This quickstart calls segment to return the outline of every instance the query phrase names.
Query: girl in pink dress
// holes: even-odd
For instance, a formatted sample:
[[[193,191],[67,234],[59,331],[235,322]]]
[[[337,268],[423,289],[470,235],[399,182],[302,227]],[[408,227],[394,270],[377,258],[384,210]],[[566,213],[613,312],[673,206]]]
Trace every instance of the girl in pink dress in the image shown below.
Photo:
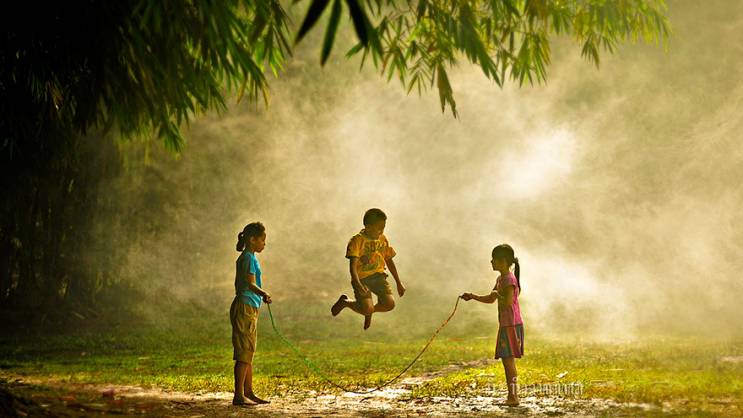
[[[519,404],[517,380],[517,372],[515,364],[515,358],[521,358],[524,351],[524,333],[518,298],[521,292],[520,281],[520,268],[518,260],[515,256],[512,247],[507,244],[500,244],[493,249],[491,262],[492,268],[500,273],[495,286],[489,295],[478,295],[470,293],[464,293],[461,297],[466,301],[473,300],[491,304],[498,301],[498,308],[499,326],[495,352],[495,359],[501,359],[504,366],[508,391],[507,405],[514,406]],[[514,272],[509,268],[514,264]]]

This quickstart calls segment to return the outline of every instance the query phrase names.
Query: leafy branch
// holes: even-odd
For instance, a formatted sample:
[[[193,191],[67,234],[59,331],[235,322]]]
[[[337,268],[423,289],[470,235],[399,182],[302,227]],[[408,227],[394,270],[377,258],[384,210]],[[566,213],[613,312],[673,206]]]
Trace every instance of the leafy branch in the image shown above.
[[[602,51],[613,53],[621,41],[664,42],[670,34],[665,2],[661,0],[409,0],[346,0],[354,23],[365,22],[362,26],[354,25],[360,42],[345,54],[349,57],[361,53],[363,66],[370,54],[374,66],[389,80],[396,76],[408,92],[416,89],[419,93],[435,85],[438,91],[443,112],[448,105],[453,115],[457,116],[456,103],[447,72],[462,57],[482,70],[485,76],[501,86],[509,79],[521,84],[545,83],[551,55],[549,38],[553,35],[569,35],[582,45],[581,55],[598,68]],[[313,0],[296,41],[301,39],[318,20],[328,2],[324,0]],[[326,63],[336,33],[339,10],[334,8],[332,19],[325,36],[321,64]],[[379,22],[370,28],[367,23],[373,20]]]

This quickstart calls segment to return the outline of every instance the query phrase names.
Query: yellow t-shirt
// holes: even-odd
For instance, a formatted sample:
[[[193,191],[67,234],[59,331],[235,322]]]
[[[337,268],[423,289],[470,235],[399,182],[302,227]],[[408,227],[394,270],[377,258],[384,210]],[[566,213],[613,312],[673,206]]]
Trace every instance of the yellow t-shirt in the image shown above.
[[[376,273],[384,273],[386,265],[385,260],[394,257],[396,253],[389,243],[383,233],[378,239],[373,240],[366,237],[363,230],[351,238],[348,244],[346,252],[346,258],[358,257],[359,261],[358,278],[362,279]]]

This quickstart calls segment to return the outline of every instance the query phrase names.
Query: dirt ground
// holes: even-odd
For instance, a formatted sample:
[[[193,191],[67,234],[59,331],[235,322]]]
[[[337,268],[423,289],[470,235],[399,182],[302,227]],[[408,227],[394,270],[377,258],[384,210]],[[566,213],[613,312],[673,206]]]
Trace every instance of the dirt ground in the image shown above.
[[[476,397],[437,397],[422,399],[411,399],[409,395],[412,387],[435,377],[461,368],[461,366],[453,366],[432,374],[405,379],[391,388],[365,395],[349,393],[334,395],[306,392],[269,396],[270,404],[236,407],[231,405],[232,393],[226,392],[182,393],[132,386],[79,384],[9,375],[5,374],[0,381],[0,415],[21,417],[30,416],[54,416],[69,417],[110,415],[123,416],[185,417],[280,417],[289,416],[322,417],[329,416],[340,417],[425,416],[522,416],[615,416],[664,415],[667,411],[660,407],[646,404],[629,404],[600,399],[585,399],[524,393],[519,407],[504,406],[506,391],[483,388]]]

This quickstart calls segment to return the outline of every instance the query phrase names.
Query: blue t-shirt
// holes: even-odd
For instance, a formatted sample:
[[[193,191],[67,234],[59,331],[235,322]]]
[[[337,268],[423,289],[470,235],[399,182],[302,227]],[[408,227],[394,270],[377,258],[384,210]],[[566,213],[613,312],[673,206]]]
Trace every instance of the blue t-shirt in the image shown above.
[[[236,261],[236,274],[235,283],[236,295],[240,296],[242,303],[258,308],[260,307],[262,300],[260,296],[248,289],[248,283],[247,275],[250,274],[254,275],[256,279],[256,285],[260,288],[262,287],[261,270],[259,262],[254,253],[246,250],[242,254]]]

